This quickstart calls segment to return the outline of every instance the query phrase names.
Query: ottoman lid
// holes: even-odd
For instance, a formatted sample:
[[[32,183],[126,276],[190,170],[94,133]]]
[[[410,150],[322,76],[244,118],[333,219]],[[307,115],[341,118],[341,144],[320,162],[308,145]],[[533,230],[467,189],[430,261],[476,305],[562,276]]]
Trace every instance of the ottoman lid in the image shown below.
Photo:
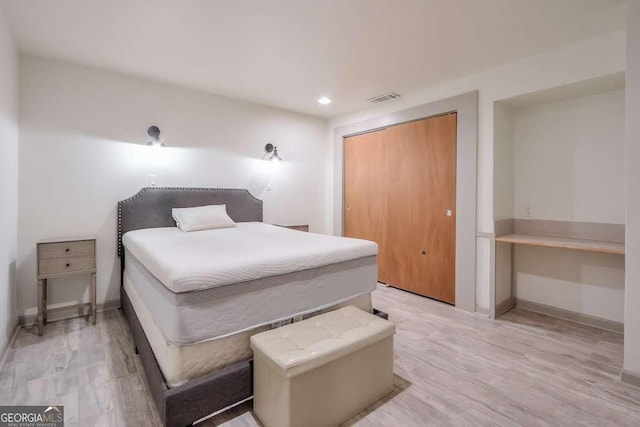
[[[275,329],[251,336],[251,347],[254,351],[259,352],[273,364],[289,377],[294,376],[330,362],[390,336],[395,333],[395,325],[390,322],[352,306],[348,306],[331,312],[326,313]]]

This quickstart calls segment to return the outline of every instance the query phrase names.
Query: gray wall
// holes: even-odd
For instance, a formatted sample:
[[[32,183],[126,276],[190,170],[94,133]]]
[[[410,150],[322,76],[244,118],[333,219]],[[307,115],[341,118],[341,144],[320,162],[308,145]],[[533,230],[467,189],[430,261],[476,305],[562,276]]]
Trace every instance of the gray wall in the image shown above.
[[[625,309],[625,333],[624,370],[634,374],[640,381],[640,265],[637,261],[640,257],[640,1],[630,1],[628,5],[627,40],[626,102],[626,174],[627,184],[626,199],[627,203],[626,214],[626,259],[632,261],[626,263]]]
[[[1,8],[0,9],[0,226],[0,352],[3,350],[16,324],[16,285],[15,280],[17,233],[18,187],[18,127],[17,104],[17,56],[15,47]]]

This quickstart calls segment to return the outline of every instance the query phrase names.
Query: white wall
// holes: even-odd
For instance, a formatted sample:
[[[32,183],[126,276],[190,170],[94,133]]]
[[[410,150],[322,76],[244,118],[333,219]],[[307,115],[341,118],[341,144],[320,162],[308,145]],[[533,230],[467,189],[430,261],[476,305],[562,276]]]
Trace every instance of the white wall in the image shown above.
[[[619,255],[595,253],[562,249],[515,245],[514,251],[515,291],[516,298],[542,304],[617,322],[624,322],[624,292],[625,258]]]
[[[507,220],[513,218],[514,183],[513,178],[513,115],[511,109],[497,101],[494,105],[494,138],[493,143],[494,159],[493,184],[494,216],[495,220]],[[498,243],[495,247],[495,264],[494,268],[495,294],[495,301],[497,305],[514,297],[512,290],[512,258],[513,244]]]
[[[478,232],[493,233],[493,163],[494,103],[503,99],[624,71],[626,58],[625,33],[620,31],[544,53],[480,73],[444,83],[409,96],[355,113],[335,118],[330,121],[331,129],[348,124],[377,117],[397,111],[475,90],[479,90],[478,159],[478,189],[477,228]],[[490,282],[488,275],[491,270],[488,266],[478,265],[476,270],[483,273],[477,279],[476,287],[477,305],[485,310],[489,308]],[[486,242],[478,243],[478,262],[490,262],[491,257],[481,253],[491,247]],[[343,212],[333,211],[333,223],[339,221]],[[333,189],[334,206],[341,195]],[[334,174],[343,166],[333,164]],[[478,240],[489,240],[485,236]]]
[[[0,343],[0,353],[4,348],[17,322],[16,311],[16,284],[15,279],[16,273],[18,192],[18,75],[17,71],[18,63],[17,54],[13,40],[1,9],[0,10],[0,208]]]
[[[514,165],[513,140],[513,115],[510,109],[506,106],[496,102],[494,105],[494,177],[494,203],[493,207],[495,220],[508,219],[513,219],[514,189],[513,179],[514,175],[513,169]]]
[[[526,218],[526,206],[532,206],[532,219],[625,224],[624,133],[625,129],[624,90],[618,90],[515,110],[513,117],[514,170],[514,218]]]
[[[636,261],[640,258],[640,184],[640,128],[640,2],[632,1],[628,3],[627,16],[627,62],[626,85],[626,178],[627,182],[626,195],[627,206],[626,211],[626,258],[633,261],[628,263],[626,272],[625,313],[625,333],[624,370],[640,377],[640,263]]]
[[[326,120],[74,65],[28,57],[20,61],[20,185],[18,259],[19,307],[21,314],[33,314],[36,303],[35,254],[36,243],[39,239],[88,235],[97,237],[98,265],[98,303],[119,299],[119,265],[116,259],[116,203],[147,185],[148,174],[157,174],[159,186],[232,187],[247,188],[257,197],[264,200],[265,222],[310,224],[312,231],[326,231]],[[49,300],[52,305],[65,305],[89,297],[86,291],[87,277],[51,280]],[[147,126],[158,124],[169,147],[162,149],[145,146]],[[277,165],[261,160],[266,141],[275,143],[285,161]],[[273,191],[265,191],[269,181]]]

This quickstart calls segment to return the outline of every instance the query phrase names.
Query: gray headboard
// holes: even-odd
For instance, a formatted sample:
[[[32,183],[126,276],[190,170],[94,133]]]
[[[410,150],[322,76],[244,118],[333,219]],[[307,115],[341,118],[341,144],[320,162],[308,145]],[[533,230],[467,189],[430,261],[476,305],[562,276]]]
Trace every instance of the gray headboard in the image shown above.
[[[172,217],[171,208],[189,207],[219,204],[226,204],[229,216],[236,222],[263,222],[263,202],[253,196],[245,189],[195,188],[153,187],[145,187],[135,195],[125,200],[118,202],[117,224],[118,240],[118,257],[121,257],[123,252],[122,237],[126,232],[139,229],[175,226],[175,222]]]

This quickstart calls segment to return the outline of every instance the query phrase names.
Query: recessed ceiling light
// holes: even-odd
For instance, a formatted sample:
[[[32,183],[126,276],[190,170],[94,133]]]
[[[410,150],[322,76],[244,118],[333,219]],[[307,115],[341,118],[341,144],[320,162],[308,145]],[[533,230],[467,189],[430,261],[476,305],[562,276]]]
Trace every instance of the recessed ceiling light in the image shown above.
[[[322,104],[323,105],[327,105],[331,103],[332,102],[330,98],[326,97],[322,97],[318,99],[318,103]]]

